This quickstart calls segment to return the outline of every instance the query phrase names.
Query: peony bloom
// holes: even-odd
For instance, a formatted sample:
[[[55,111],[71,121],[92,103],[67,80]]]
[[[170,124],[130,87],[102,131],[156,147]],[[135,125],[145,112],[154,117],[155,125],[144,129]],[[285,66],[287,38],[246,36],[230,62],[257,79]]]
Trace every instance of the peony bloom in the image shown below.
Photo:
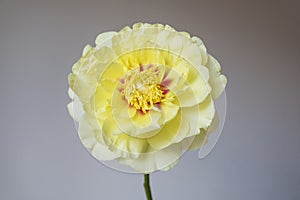
[[[119,163],[127,165],[141,173],[150,173],[157,170],[167,170],[174,166],[184,151],[198,149],[205,141],[206,137],[217,123],[217,115],[215,110],[214,101],[223,92],[227,81],[225,76],[220,73],[221,67],[217,60],[207,53],[205,46],[199,38],[191,36],[185,32],[178,32],[168,25],[138,23],[131,27],[125,27],[119,32],[108,32],[100,34],[97,38],[95,48],[88,45],[84,48],[81,58],[75,63],[69,76],[69,94],[73,101],[68,106],[70,114],[79,125],[78,134],[83,144],[95,158],[101,161],[105,161],[117,159]]]

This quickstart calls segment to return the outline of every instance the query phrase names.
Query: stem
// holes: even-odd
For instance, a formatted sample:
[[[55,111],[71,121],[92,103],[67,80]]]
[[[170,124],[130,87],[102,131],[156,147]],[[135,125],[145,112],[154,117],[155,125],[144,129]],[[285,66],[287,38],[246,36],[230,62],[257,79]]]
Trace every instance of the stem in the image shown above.
[[[152,200],[152,196],[151,191],[149,180],[149,174],[144,174],[144,187],[147,199],[148,200]]]

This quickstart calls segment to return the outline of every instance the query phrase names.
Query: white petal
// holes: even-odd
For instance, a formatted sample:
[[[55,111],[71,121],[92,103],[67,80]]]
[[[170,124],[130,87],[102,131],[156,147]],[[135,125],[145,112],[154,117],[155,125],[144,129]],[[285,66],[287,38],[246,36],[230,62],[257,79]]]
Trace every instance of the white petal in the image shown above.
[[[96,39],[95,42],[97,46],[105,46],[103,45],[111,47],[111,41],[112,37],[117,33],[113,31],[109,31],[111,32],[107,32],[99,34]]]
[[[174,166],[177,162],[177,160],[181,157],[182,153],[181,145],[177,144],[173,144],[173,145],[166,148],[162,150],[154,152],[142,154],[136,159],[119,159],[119,162],[130,166],[134,169],[141,173],[151,173],[157,170],[167,170]]]
[[[87,53],[91,51],[89,50],[92,50],[94,48],[90,45],[86,45],[83,50],[82,55],[82,56],[86,56]]]
[[[81,119],[80,118],[79,125],[78,134],[81,141],[84,146],[88,149],[92,149],[97,142],[97,138],[96,138],[100,131],[99,130],[97,127],[97,125],[95,126],[93,121],[85,114],[84,114]]]
[[[195,43],[198,47],[200,51],[202,59],[202,60],[201,64],[204,65],[208,62],[207,61],[208,57],[206,48],[204,44],[201,39],[195,36],[194,36],[190,39],[192,39],[193,43]]]
[[[115,153],[110,151],[107,146],[103,145],[99,143],[97,143],[93,148],[91,154],[92,152],[92,154],[96,159],[104,161],[111,160],[115,159],[119,157],[120,156]]]
[[[81,103],[77,95],[73,92],[71,88],[69,88],[68,92],[69,96],[72,100],[72,102],[67,105],[68,110],[73,119],[77,122],[78,122],[84,113],[84,111]]]
[[[221,67],[218,61],[210,55],[209,55],[207,64],[205,65],[208,67],[209,71],[209,83],[212,88],[212,92],[211,93],[213,98],[215,99],[219,97],[224,90],[225,87],[227,83],[227,78],[223,75],[221,73]]]
[[[68,90],[68,95],[73,101],[75,94],[70,87]]]

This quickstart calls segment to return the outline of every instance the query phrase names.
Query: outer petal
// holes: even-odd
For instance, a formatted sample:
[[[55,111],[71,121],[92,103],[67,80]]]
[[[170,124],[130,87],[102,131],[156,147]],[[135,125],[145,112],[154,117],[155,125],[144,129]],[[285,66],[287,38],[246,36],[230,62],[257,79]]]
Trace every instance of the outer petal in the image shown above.
[[[90,117],[84,114],[79,123],[79,129],[78,131],[79,137],[82,143],[87,149],[91,150],[92,155],[97,159],[100,160],[111,160],[116,158],[120,156],[110,151],[103,141],[102,137],[99,137],[99,132],[101,132],[95,125],[96,122]]]
[[[212,96],[208,96],[203,102],[198,105],[198,115],[199,119],[198,126],[196,127],[201,128],[205,128],[209,127],[215,115],[215,108],[213,100],[211,97]]]
[[[208,57],[206,48],[204,44],[201,39],[195,36],[191,38],[194,44],[195,43],[197,45],[200,51],[202,59],[201,65],[203,65],[204,66],[207,62]]]
[[[113,82],[109,80],[104,80],[106,81],[102,81],[100,85],[99,83],[95,91],[93,98],[91,98],[91,103],[94,109],[93,110],[98,117],[102,112],[105,112],[107,105],[108,107],[111,100],[112,91],[109,90],[109,88],[113,86],[110,86],[115,84]]]
[[[221,67],[218,61],[210,55],[209,55],[207,64],[205,65],[208,67],[209,71],[210,78],[209,79],[209,84],[210,84],[212,88],[212,92],[211,93],[213,98],[215,99],[219,97],[223,91],[227,83],[227,78],[219,72],[221,72]]]
[[[104,161],[116,159],[116,158],[120,157],[119,155],[109,150],[107,146],[105,145],[103,145],[99,143],[97,143],[93,148],[91,152],[92,154],[96,159]]]
[[[110,63],[115,59],[115,55],[111,48],[106,47],[102,47],[102,48],[98,50],[92,49],[87,53],[76,63],[74,65],[72,69],[73,73],[69,74],[69,82],[70,86],[74,92],[79,98],[82,103],[89,103],[90,99],[93,95],[96,89],[98,82],[99,77]]]
[[[135,169],[141,173],[151,173],[157,170],[165,170],[169,169],[175,165],[182,154],[182,150],[180,145],[176,144],[172,145],[159,151],[152,152],[150,153],[142,154],[136,159],[119,159],[120,163],[128,165]]]
[[[202,128],[200,134],[196,135],[193,141],[189,147],[189,150],[196,150],[200,148],[202,146],[207,143],[209,135],[214,132],[217,128],[219,124],[219,120],[217,112],[216,112],[212,122],[211,123],[207,130],[203,129]],[[187,137],[185,140],[188,139]]]
[[[198,135],[194,136],[193,141],[189,147],[188,150],[196,150],[200,148],[201,146],[207,142],[207,138],[206,131],[203,129],[201,129],[200,133]],[[190,138],[187,138],[184,140],[188,139]]]
[[[111,31],[109,32],[105,32],[98,35],[95,41],[95,42],[97,46],[98,47],[105,45],[110,46],[111,46],[111,41],[112,37],[117,33],[115,31]]]
[[[81,103],[77,95],[73,92],[71,88],[69,88],[68,92],[69,96],[72,100],[72,102],[67,105],[68,110],[73,119],[77,122],[79,122],[80,119],[84,113],[84,111]]]
[[[98,131],[99,133],[99,129],[96,128],[90,118],[85,114],[84,114],[79,122],[79,127],[78,131],[79,137],[82,143],[87,149],[91,149],[95,146],[97,142],[96,137]]]

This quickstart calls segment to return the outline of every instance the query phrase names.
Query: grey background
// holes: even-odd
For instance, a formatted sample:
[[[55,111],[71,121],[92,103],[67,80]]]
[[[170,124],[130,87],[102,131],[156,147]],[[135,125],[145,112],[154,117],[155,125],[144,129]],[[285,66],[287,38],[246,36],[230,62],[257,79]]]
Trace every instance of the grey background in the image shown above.
[[[228,100],[228,112],[222,136],[212,153],[205,160],[198,160],[197,152],[186,154],[172,171],[154,173],[151,177],[154,199],[172,199],[247,200],[260,199],[293,200],[300,199],[300,134],[299,79],[300,43],[300,5],[298,0],[266,1],[257,0],[247,1],[153,1],[24,1],[0,0],[0,147],[0,200],[17,199],[27,200],[100,199],[143,199],[142,176],[116,172],[100,164],[90,156],[80,143],[73,122],[66,109],[66,104],[70,101],[67,95],[67,76],[74,62],[80,57],[82,48],[88,43],[93,44],[98,33],[111,30],[116,30],[139,21],[167,23],[179,30],[185,30],[202,38],[206,44],[209,51],[219,59],[228,78],[227,96]]]

